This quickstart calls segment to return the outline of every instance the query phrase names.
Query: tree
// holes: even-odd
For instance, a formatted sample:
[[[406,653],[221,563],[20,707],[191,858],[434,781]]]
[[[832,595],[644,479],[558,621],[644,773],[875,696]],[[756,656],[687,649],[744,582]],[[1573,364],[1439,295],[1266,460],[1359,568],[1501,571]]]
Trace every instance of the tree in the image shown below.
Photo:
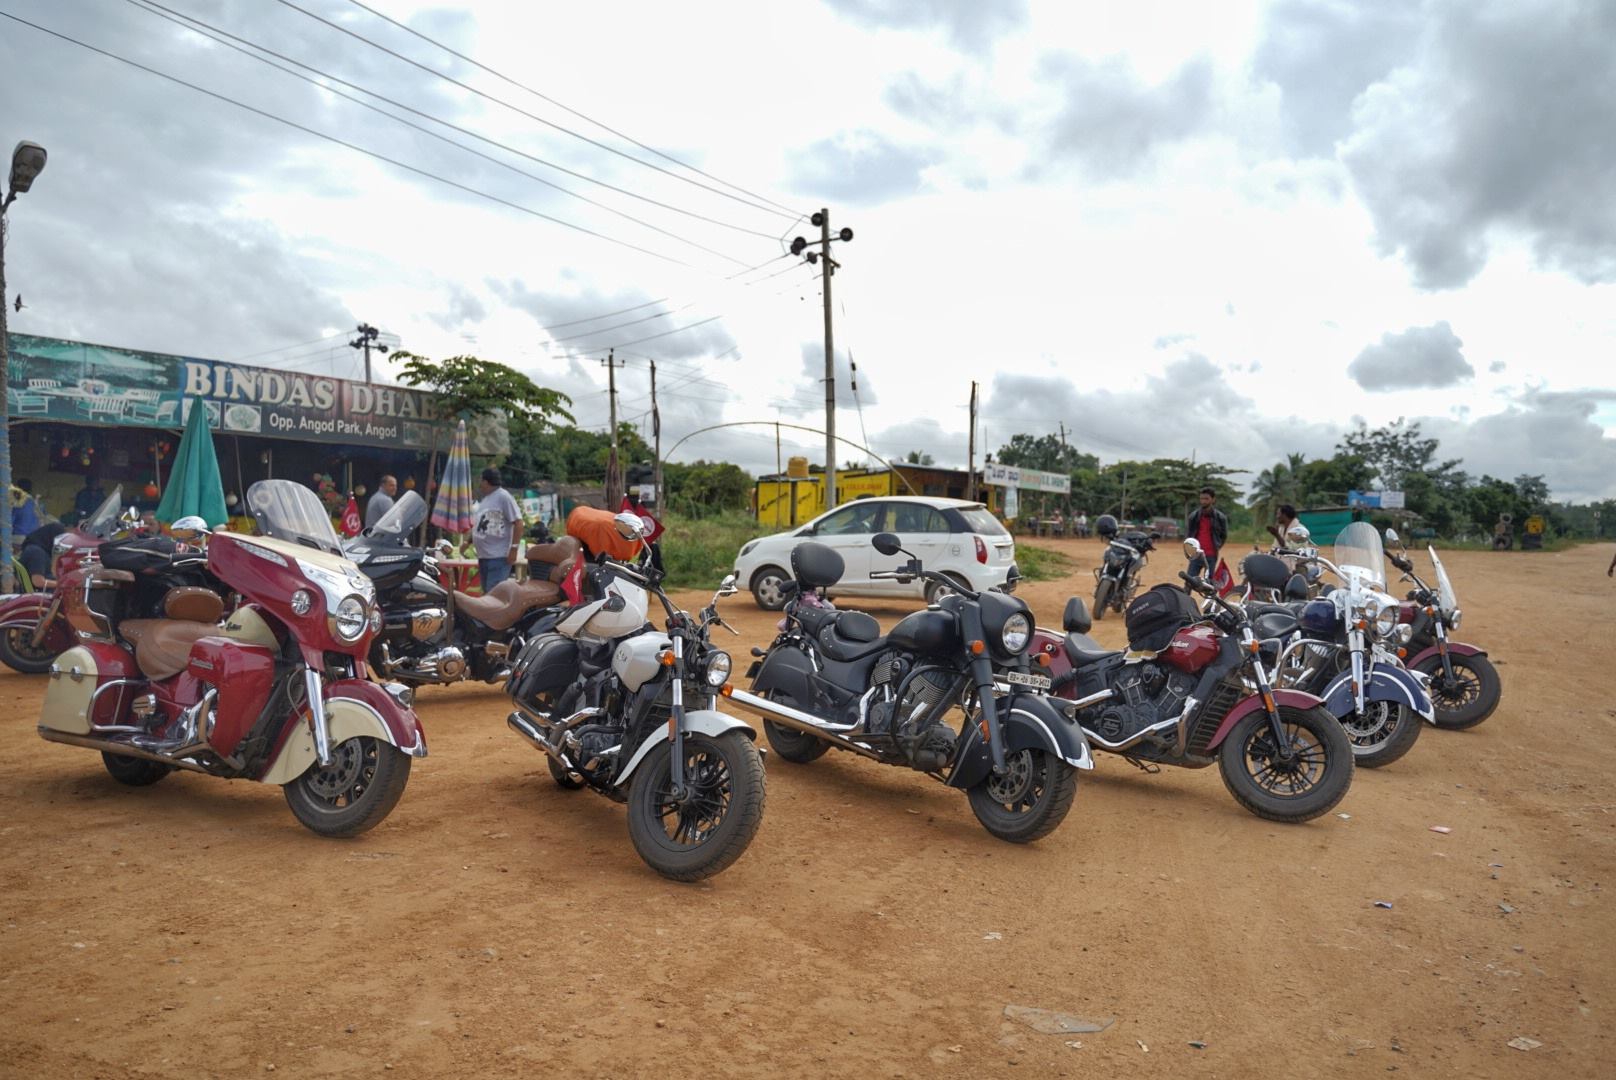
[[[1461,462],[1456,459],[1433,465],[1439,440],[1422,437],[1419,423],[1407,424],[1402,417],[1391,424],[1371,430],[1362,425],[1356,430],[1347,434],[1336,448],[1337,453],[1359,456],[1374,472],[1374,478],[1385,490],[1405,490],[1406,477],[1414,473],[1427,473],[1440,486],[1450,482]]]
[[[1047,434],[1036,436],[1022,433],[1013,435],[1008,443],[999,449],[996,460],[1001,464],[1044,471],[1069,474],[1082,468],[1099,468],[1099,459],[1066,444],[1055,434]]]
[[[931,466],[935,463],[932,455],[918,450],[910,450],[904,459],[905,463],[920,466]]]

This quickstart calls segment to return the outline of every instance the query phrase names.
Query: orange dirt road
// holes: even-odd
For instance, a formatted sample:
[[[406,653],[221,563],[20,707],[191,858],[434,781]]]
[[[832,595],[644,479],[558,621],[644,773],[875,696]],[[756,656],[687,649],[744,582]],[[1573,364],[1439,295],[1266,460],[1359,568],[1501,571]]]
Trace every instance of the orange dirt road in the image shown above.
[[[1271,825],[1238,808],[1213,770],[1145,773],[1103,754],[1059,831],[1027,848],[996,841],[976,824],[963,796],[918,775],[833,753],[806,767],[769,757],[766,819],[752,847],[730,871],[700,886],[678,886],[653,875],[634,855],[619,806],[553,785],[541,757],[507,731],[498,687],[426,688],[419,701],[432,755],[417,764],[402,802],[383,826],[354,841],[324,841],[296,825],[277,790],[180,773],[146,790],[119,787],[91,751],[45,743],[34,732],[43,679],[0,673],[0,1076],[29,1078],[457,1076],[1258,1077],[1600,1077],[1616,1063],[1616,926],[1609,895],[1616,883],[1616,708],[1611,695],[1615,592],[1608,545],[1558,553],[1454,553],[1448,560],[1466,615],[1462,637],[1489,649],[1503,674],[1504,705],[1472,733],[1425,730],[1409,756],[1384,771],[1361,770],[1339,811],[1306,826]],[[1072,578],[1025,589],[1041,622],[1053,625],[1069,592],[1090,596],[1097,541],[1044,541],[1078,558]],[[1117,1021],[1100,1034],[1044,1035],[1004,1017],[1007,1004]],[[773,623],[743,594],[725,602],[737,664],[771,637]],[[1173,549],[1158,553],[1146,579],[1166,580],[1183,562]],[[1095,636],[1120,645],[1121,622],[1107,619]],[[1507,1045],[1520,1035],[1542,1044],[1525,1052]],[[871,608],[888,625],[903,606]]]

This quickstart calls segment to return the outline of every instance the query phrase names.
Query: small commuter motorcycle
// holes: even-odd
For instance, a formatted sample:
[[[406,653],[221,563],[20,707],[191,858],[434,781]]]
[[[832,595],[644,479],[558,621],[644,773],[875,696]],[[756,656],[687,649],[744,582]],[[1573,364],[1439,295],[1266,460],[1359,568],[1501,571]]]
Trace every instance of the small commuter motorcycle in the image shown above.
[[[1399,621],[1411,628],[1406,644],[1408,669],[1429,676],[1437,726],[1458,731],[1474,727],[1492,715],[1501,700],[1500,675],[1483,650],[1473,645],[1450,640],[1448,634],[1459,627],[1462,615],[1453,586],[1433,545],[1428,547],[1437,583],[1434,590],[1417,576],[1406,550],[1394,530],[1388,530],[1387,540],[1399,545],[1399,553],[1389,559],[1415,587],[1400,606]]]
[[[48,671],[53,660],[74,643],[75,635],[63,612],[63,594],[59,583],[54,590],[23,593],[0,599],[0,661],[22,674],[41,674]],[[140,525],[132,509],[123,515],[121,484],[105,498],[99,507],[72,529],[57,537],[52,550],[52,578],[60,583],[61,576],[93,557],[96,549],[122,531],[138,531]]]
[[[900,582],[947,581],[953,592],[926,610],[907,615],[884,637],[875,619],[862,612],[837,610],[807,598],[841,581],[845,565],[837,551],[813,541],[800,542],[790,555],[793,572],[783,629],[767,651],[754,649],[750,692],[733,690],[730,703],[763,719],[770,746],[786,761],[807,764],[834,747],[886,764],[910,768],[965,791],[975,817],[992,835],[1011,842],[1030,842],[1049,834],[1066,817],[1077,789],[1077,770],[1093,768],[1083,733],[1040,692],[1050,681],[1027,660],[1033,622],[1025,601],[996,591],[972,592],[953,579],[926,569],[893,533],[873,536],[873,547],[884,556],[910,555],[899,568],[870,574]],[[957,707],[964,721],[958,733],[944,718]]]
[[[520,649],[563,598],[560,583],[579,553],[579,543],[571,538],[527,548],[531,571],[526,581],[506,580],[482,597],[447,589],[439,579],[435,557],[414,545],[411,536],[427,518],[427,504],[416,491],[404,493],[373,527],[345,544],[345,552],[375,584],[384,624],[370,647],[370,665],[382,674],[411,685],[446,684],[470,678],[496,683],[506,674],[508,657]]]
[[[1121,613],[1133,599],[1137,590],[1139,575],[1148,561],[1148,553],[1154,550],[1154,541],[1160,538],[1157,533],[1127,532],[1118,537],[1110,538],[1104,551],[1101,566],[1095,569],[1096,585],[1094,599],[1093,619],[1102,621],[1108,609]]]
[[[734,863],[748,847],[761,823],[765,798],[763,765],[751,726],[715,710],[719,695],[727,691],[732,659],[710,643],[711,628],[726,625],[717,613],[717,601],[736,592],[734,575],[728,576],[707,606],[695,617],[674,607],[659,584],[663,575],[647,562],[632,565],[601,555],[589,569],[586,600],[562,614],[553,631],[533,638],[514,659],[506,690],[516,708],[506,720],[511,729],[546,756],[552,777],[564,789],[588,788],[627,806],[628,830],[637,853],[656,872],[675,881],[695,881],[717,874]],[[644,535],[643,518],[626,512],[615,517],[621,537],[638,542]],[[660,602],[666,618],[664,631],[646,621],[651,596]]]
[[[1197,768],[1217,764],[1228,792],[1252,814],[1279,822],[1304,822],[1328,813],[1346,795],[1354,772],[1353,752],[1345,731],[1316,695],[1272,687],[1258,652],[1259,641],[1248,613],[1218,596],[1213,583],[1179,573],[1188,588],[1208,599],[1213,614],[1203,617],[1184,589],[1158,584],[1135,600],[1126,612],[1129,652],[1098,650],[1081,630],[1088,618],[1076,598],[1067,605],[1065,637],[1040,627],[1032,646],[1047,659],[1054,693],[1071,700],[1068,708],[1093,745],[1119,755],[1151,773],[1163,765]]]
[[[323,506],[310,489],[284,479],[254,483],[246,498],[262,536],[207,531],[199,518],[175,522],[176,537],[206,543],[206,554],[176,549],[169,554],[175,572],[205,571],[244,601],[227,618],[217,590],[181,585],[165,593],[162,618],[131,618],[136,573],[94,562],[63,575],[67,617],[82,639],[52,664],[38,731],[46,740],[98,750],[110,775],[128,786],[148,786],[176,769],[280,785],[294,817],[317,834],[344,838],[366,831],[386,817],[403,793],[413,758],[426,755],[425,739],[405,686],[367,681],[362,660],[381,620],[370,581],[345,557]]]

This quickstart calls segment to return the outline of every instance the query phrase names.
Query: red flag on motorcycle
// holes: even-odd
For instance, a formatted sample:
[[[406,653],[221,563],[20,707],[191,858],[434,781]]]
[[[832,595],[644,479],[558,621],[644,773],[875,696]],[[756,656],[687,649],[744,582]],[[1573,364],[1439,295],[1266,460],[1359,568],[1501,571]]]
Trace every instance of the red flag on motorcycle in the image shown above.
[[[341,519],[342,528],[345,536],[352,537],[356,536],[363,530],[362,520],[358,506],[354,496],[351,493]]]
[[[1228,596],[1236,587],[1230,570],[1225,561],[1220,559],[1211,583],[1218,589],[1219,598]]]
[[[644,540],[648,543],[656,541],[664,530],[662,524],[647,510],[625,496],[622,501],[620,512],[631,512],[640,517],[645,524],[646,533]]]

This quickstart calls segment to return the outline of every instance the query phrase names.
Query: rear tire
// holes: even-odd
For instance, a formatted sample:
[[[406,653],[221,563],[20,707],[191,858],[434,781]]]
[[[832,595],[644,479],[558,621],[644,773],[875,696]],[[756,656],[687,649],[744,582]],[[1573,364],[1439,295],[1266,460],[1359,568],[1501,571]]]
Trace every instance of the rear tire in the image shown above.
[[[944,596],[956,594],[957,589],[946,583],[933,581],[927,583],[925,590],[925,600],[929,606],[937,605]],[[969,585],[960,576],[953,574],[946,574],[950,581],[962,588],[969,589]]]
[[[757,605],[764,610],[775,611],[782,610],[788,600],[781,587],[789,580],[789,575],[778,567],[768,566],[757,571],[752,577],[750,587]]]
[[[103,752],[101,756],[108,773],[119,783],[133,787],[149,786],[156,783],[174,771],[174,767],[163,763],[142,758],[107,753]]]
[[[784,727],[766,718],[763,722],[765,736],[771,749],[783,760],[795,764],[807,764],[816,760],[828,751],[830,744],[810,734]],[[772,702],[793,708],[801,708],[790,695],[780,690],[769,690],[760,695]]]
[[[1486,657],[1450,653],[1449,658],[1459,685],[1448,689],[1440,685],[1444,679],[1440,655],[1435,655],[1417,665],[1414,669],[1431,676],[1430,694],[1435,714],[1436,726],[1451,730],[1464,730],[1479,725],[1495,711],[1501,698],[1501,682],[1496,669]]]
[[[45,646],[35,647],[30,644],[34,628],[11,628],[0,634],[0,662],[23,674],[41,674],[47,672],[54,661],[60,654],[60,650],[52,650]]]
[[[986,830],[1000,839],[1015,843],[1028,843],[1041,838],[1055,829],[1069,812],[1077,787],[1077,769],[1043,750],[1030,748],[1006,754],[1007,774],[1001,778],[991,774],[966,792],[972,811]]]
[[[370,736],[359,736],[332,747],[332,765],[326,768],[316,763],[282,789],[293,815],[306,827],[322,836],[342,838],[358,835],[378,825],[400,800],[408,780],[412,759],[392,744]]]
[[[1251,813],[1268,820],[1290,823],[1307,821],[1327,813],[1341,801],[1350,786],[1355,768],[1351,744],[1340,722],[1321,706],[1305,710],[1281,705],[1278,711],[1290,742],[1299,752],[1296,764],[1288,769],[1272,759],[1276,748],[1267,712],[1259,709],[1238,722],[1218,749],[1219,770],[1231,796]]]
[[[1094,607],[1092,617],[1094,621],[1102,621],[1109,606],[1116,586],[1115,580],[1108,578],[1102,578],[1097,584],[1094,597]]]
[[[657,873],[672,880],[692,882],[717,874],[733,864],[745,851],[761,824],[765,799],[765,779],[761,756],[749,738],[733,729],[715,738],[691,732],[684,736],[686,785],[694,789],[692,799],[682,805],[671,799],[672,743],[662,739],[637,769],[630,783],[627,811],[629,835],[639,856]]]
[[[1424,719],[1406,706],[1387,701],[1365,702],[1365,714],[1352,713],[1340,720],[1352,745],[1355,764],[1360,767],[1379,768],[1397,761],[1409,751],[1418,739]]]

